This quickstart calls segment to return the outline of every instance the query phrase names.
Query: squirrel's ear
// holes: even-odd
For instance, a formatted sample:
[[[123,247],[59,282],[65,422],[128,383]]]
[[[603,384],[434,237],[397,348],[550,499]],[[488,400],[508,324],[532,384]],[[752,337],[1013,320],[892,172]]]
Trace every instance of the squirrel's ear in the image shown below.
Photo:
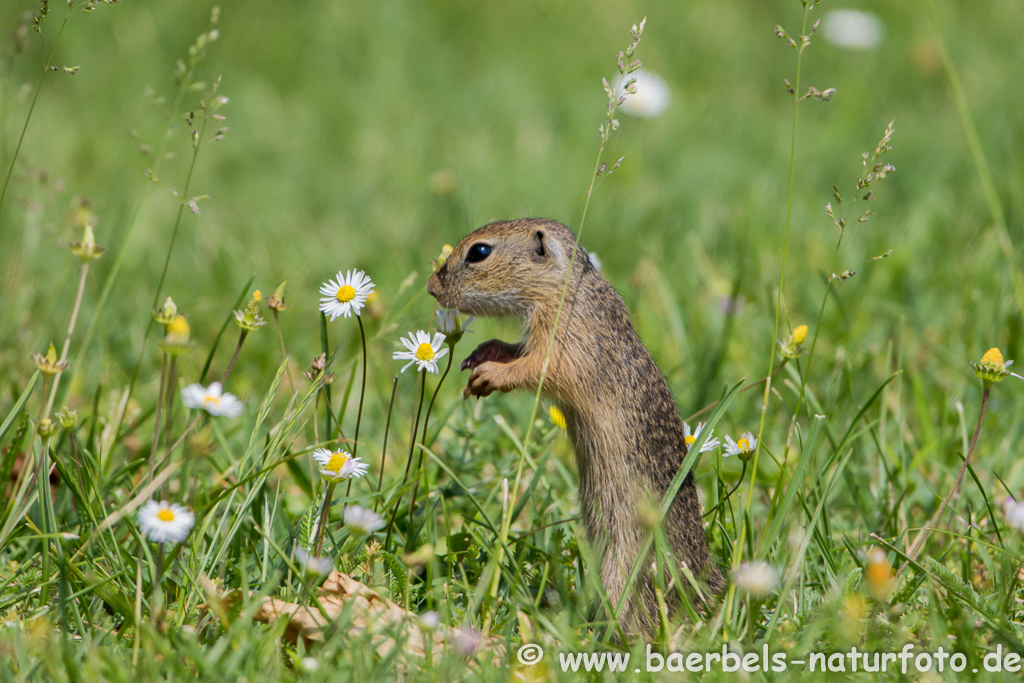
[[[545,243],[544,245],[545,234],[543,230],[536,230],[533,235],[532,248],[533,256],[536,257],[543,258],[546,254]]]
[[[557,245],[554,240],[549,240],[546,232],[542,228],[533,232],[532,241],[532,248],[531,252],[534,260],[539,261],[545,260],[552,255],[557,255]]]

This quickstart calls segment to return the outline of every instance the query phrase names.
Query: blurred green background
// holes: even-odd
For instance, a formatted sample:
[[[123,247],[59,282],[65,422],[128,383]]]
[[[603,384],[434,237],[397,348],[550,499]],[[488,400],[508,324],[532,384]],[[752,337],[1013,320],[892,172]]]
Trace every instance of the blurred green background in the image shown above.
[[[577,229],[597,151],[606,98],[600,80],[615,75],[615,53],[629,44],[629,25],[648,19],[638,56],[671,88],[671,104],[661,116],[644,120],[623,115],[604,158],[626,160],[595,192],[581,241],[599,256],[689,413],[717,394],[717,382],[765,374],[783,246],[793,106],[782,79],[795,77],[796,52],[772,33],[776,23],[798,36],[802,5],[793,1],[687,2],[305,2],[220,2],[219,39],[210,45],[199,75],[206,83],[221,76],[228,135],[202,144],[189,196],[206,195],[199,217],[185,212],[164,290],[188,316],[203,355],[249,276],[266,295],[283,279],[294,307],[281,315],[286,340],[302,364],[319,351],[316,287],[340,269],[364,268],[377,283],[383,311],[409,313],[386,318],[378,363],[381,377],[394,372],[389,356],[400,332],[428,325],[432,302],[424,291],[430,259],[470,230],[494,219],[547,215]],[[1020,311],[1012,295],[1011,272],[1020,262],[1024,121],[1024,5],[1017,0],[979,3],[824,2],[810,16],[848,7],[874,12],[885,27],[877,49],[845,50],[815,35],[805,55],[801,86],[838,89],[831,101],[800,104],[792,233],[784,298],[787,325],[815,322],[827,273],[850,268],[858,275],[838,286],[826,312],[818,356],[839,359],[848,376],[875,382],[898,364],[921,376],[921,393],[975,391],[967,361],[1000,344],[1009,359],[1021,354]],[[33,114],[0,221],[0,264],[5,302],[0,308],[0,379],[19,387],[32,369],[27,355],[63,338],[79,273],[65,243],[80,236],[71,219],[76,196],[89,198],[99,243],[111,249],[90,274],[80,331],[96,317],[95,303],[121,250],[124,262],[73,386],[124,382],[136,362],[178,207],[171,188],[182,188],[191,158],[188,130],[178,116],[157,185],[145,178],[154,160],[139,153],[139,144],[158,145],[167,116],[145,96],[146,89],[173,100],[175,62],[207,27],[212,2],[126,2],[70,17],[53,63],[82,66],[77,74],[51,73]],[[42,59],[37,33],[10,34],[34,2],[9,0],[0,7],[4,46],[1,154],[5,173],[28,109]],[[895,174],[878,188],[872,221],[850,227],[837,262],[832,260],[838,233],[822,210],[835,182],[848,198],[864,150],[872,150],[892,119]],[[960,78],[1009,230],[1012,255],[1002,250],[943,61],[943,43]],[[246,350],[239,367],[261,390],[279,352],[272,334]],[[43,34],[48,51],[63,18],[64,3],[53,3]],[[741,298],[729,329],[723,303],[736,285]],[[475,341],[508,330],[485,323]],[[933,409],[947,415],[953,401],[939,400]],[[864,265],[863,261],[892,249],[889,259]],[[399,293],[399,284],[414,271],[412,286]]]

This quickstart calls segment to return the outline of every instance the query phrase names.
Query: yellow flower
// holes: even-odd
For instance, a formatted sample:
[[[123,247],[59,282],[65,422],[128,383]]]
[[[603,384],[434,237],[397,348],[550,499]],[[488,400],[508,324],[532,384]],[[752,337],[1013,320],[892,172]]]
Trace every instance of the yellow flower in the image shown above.
[[[165,336],[163,342],[164,349],[170,352],[180,351],[188,346],[190,335],[190,326],[186,319],[183,315],[176,315],[165,327]]]
[[[551,406],[548,411],[551,421],[558,427],[564,430],[567,428],[566,418],[560,409],[555,406]]]
[[[1012,365],[1013,361],[1004,361],[1002,354],[998,348],[994,347],[986,352],[982,357],[980,363],[971,363],[972,368],[978,377],[982,379],[987,385],[993,382],[998,382],[1012,374],[1007,368]]]
[[[266,324],[266,320],[259,315],[259,305],[262,299],[262,296],[259,290],[255,290],[252,297],[244,310],[237,310],[233,312],[237,325],[243,330],[247,332],[253,331]]]
[[[798,344],[796,345],[802,344],[805,340],[807,335],[808,329],[808,325],[800,325],[794,329],[791,336],[793,343]]]
[[[887,597],[893,583],[893,572],[892,567],[888,560],[886,552],[880,548],[876,547],[869,552],[868,561],[865,566],[864,574],[869,594],[877,600],[881,601]]]
[[[779,345],[783,356],[790,359],[794,359],[803,354],[804,352],[802,345],[806,339],[808,331],[808,325],[800,325],[793,329],[792,333],[785,339],[779,341]]]

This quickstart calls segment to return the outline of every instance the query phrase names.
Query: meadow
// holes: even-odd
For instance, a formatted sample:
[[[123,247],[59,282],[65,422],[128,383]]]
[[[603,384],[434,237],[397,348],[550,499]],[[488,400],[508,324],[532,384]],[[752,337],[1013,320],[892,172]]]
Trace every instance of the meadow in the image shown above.
[[[1024,10],[1018,1],[810,4],[795,0],[722,2],[337,2],[43,3],[9,0],[0,6],[0,458],[0,680],[393,680],[557,680],[683,677],[671,653],[785,654],[790,662],[821,652],[844,679],[870,675],[851,653],[914,653],[909,678],[1015,677],[1024,650],[1023,383],[1003,361],[1022,357],[1024,202]],[[710,609],[665,616],[654,639],[620,641],[579,516],[572,446],[545,403],[523,392],[464,401],[459,363],[481,341],[518,335],[514,321],[477,319],[431,373],[402,369],[400,337],[436,326],[426,282],[445,246],[493,219],[550,216],[575,230],[624,300],[690,425],[709,420],[717,438],[757,436],[750,458],[712,449],[695,464],[714,558],[733,579]],[[646,16],[636,57],[664,82],[670,99],[641,117],[620,108],[604,146],[599,128],[610,120],[601,78],[618,83],[617,55]],[[375,293],[358,315],[328,320],[318,311],[321,284],[355,268],[372,278]],[[138,517],[150,499],[186,506],[195,521],[179,542],[157,543]],[[184,388],[218,381],[242,403],[238,416],[187,408]],[[329,483],[312,457],[317,448],[345,449],[367,466],[366,476]],[[871,44],[844,45],[834,10],[869,11],[880,31]],[[809,664],[737,673],[722,658],[703,674],[709,681],[807,676]],[[628,675],[571,669],[559,655],[630,654]],[[678,590],[686,579],[653,524],[650,535],[662,591]],[[358,507],[381,514],[382,526],[348,517]],[[302,624],[280,616],[293,605],[309,606]],[[319,524],[327,491],[331,503],[322,539]],[[903,678],[896,658],[883,677]]]

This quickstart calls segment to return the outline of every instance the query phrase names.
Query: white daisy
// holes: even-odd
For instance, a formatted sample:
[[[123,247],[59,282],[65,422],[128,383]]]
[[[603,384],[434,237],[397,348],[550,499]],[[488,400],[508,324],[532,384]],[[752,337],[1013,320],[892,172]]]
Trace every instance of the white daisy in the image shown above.
[[[884,24],[878,16],[869,12],[845,9],[839,9],[826,13],[822,20],[824,37],[827,41],[840,48],[863,50],[870,50],[875,48],[881,43],[885,29]]]
[[[748,454],[753,453],[757,446],[758,440],[750,431],[740,436],[742,437],[738,441],[734,441],[730,436],[726,435],[726,444],[724,456],[738,455],[742,457]]]
[[[205,389],[201,384],[192,384],[182,389],[182,400],[184,405],[191,409],[199,409],[204,410],[213,416],[225,416],[233,418],[240,416],[244,406],[233,394],[222,392],[221,382],[215,382]]]
[[[1004,516],[1008,525],[1020,531],[1024,532],[1024,503],[1016,501],[1012,498],[1008,497],[1004,503],[1003,508]]]
[[[344,451],[332,451],[324,448],[320,448],[313,451],[312,455],[319,467],[321,474],[330,481],[336,482],[353,477],[359,478],[365,475],[368,469],[368,465],[362,462],[360,458],[354,458],[348,453]]]
[[[194,514],[186,508],[179,505],[163,501],[159,502],[150,500],[139,510],[138,521],[140,528],[149,541],[168,544],[174,544],[184,541],[187,537],[194,523]]]
[[[327,315],[331,321],[341,316],[348,317],[353,313],[359,314],[374,286],[371,280],[363,271],[350,270],[344,275],[340,270],[335,279],[330,280],[322,285],[320,289],[321,296],[319,309]]]
[[[736,587],[759,599],[767,596],[777,583],[777,574],[771,566],[761,560],[742,564],[732,572],[732,578]]]
[[[448,349],[443,347],[445,339],[445,334],[439,332],[434,335],[432,340],[427,332],[421,330],[414,333],[410,333],[408,338],[400,338],[401,343],[409,350],[402,352],[396,352],[392,355],[394,360],[410,360],[401,370],[402,373],[415,362],[418,366],[418,370],[425,369],[429,372],[437,374],[438,369],[436,361],[448,353]]]
[[[295,558],[306,574],[312,576],[320,576],[328,574],[334,567],[333,561],[329,558],[325,557],[316,557],[300,545],[296,544],[293,548],[293,553]]]
[[[368,534],[371,534],[381,529],[385,526],[383,518],[371,510],[366,509],[356,505],[352,505],[345,508],[343,516],[345,525],[351,527],[353,530]]]
[[[684,433],[684,440],[688,449],[696,441],[706,423],[699,423],[691,436],[691,430],[688,424],[684,421],[683,425]],[[717,438],[713,438],[713,430],[710,430],[708,436],[701,449],[700,452],[706,452],[714,449],[722,445]]]
[[[456,343],[461,339],[462,335],[469,331],[469,325],[476,319],[470,315],[464,321],[460,321],[457,310],[439,308],[436,314],[435,324],[438,331],[446,336],[446,342]]]
[[[428,611],[421,615],[419,619],[419,627],[425,631],[431,632],[437,629],[439,624],[439,614],[435,611]]]
[[[644,118],[652,118],[661,114],[668,108],[671,97],[668,85],[664,79],[657,75],[643,69],[638,69],[632,73],[620,77],[620,86],[617,94],[624,95],[625,99],[619,108],[628,115]],[[635,78],[635,82],[630,90],[636,90],[632,93],[626,92],[626,85]]]

